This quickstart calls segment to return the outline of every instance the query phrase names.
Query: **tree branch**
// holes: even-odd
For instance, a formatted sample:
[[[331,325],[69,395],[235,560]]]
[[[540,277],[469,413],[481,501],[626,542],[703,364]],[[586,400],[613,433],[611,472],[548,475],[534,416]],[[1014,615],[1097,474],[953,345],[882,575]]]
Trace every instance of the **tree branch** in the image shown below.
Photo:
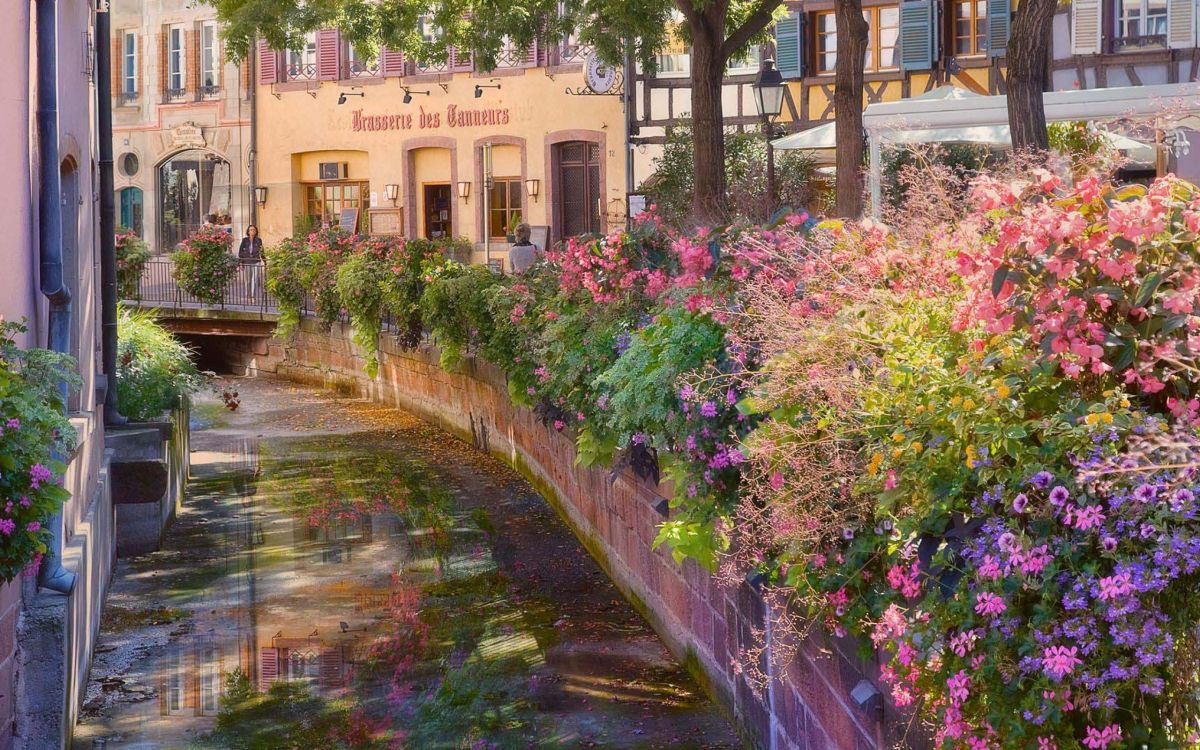
[[[783,0],[762,0],[761,4],[746,19],[741,25],[729,35],[722,45],[721,50],[722,59],[727,62],[731,57],[739,51],[757,34],[762,31],[772,22],[775,10],[782,6]]]
[[[699,21],[699,16],[697,11],[691,0],[675,0],[674,4],[686,18],[690,25],[695,26]]]

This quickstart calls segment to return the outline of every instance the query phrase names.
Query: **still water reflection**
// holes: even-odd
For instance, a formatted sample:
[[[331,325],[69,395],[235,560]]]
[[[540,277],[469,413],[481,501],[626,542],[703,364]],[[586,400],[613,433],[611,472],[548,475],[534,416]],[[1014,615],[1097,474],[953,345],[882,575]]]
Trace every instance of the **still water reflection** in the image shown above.
[[[76,748],[91,748],[96,738],[113,748],[338,748],[739,747],[728,726],[544,503],[508,471],[426,427],[257,439],[233,429],[212,436],[213,450],[197,452],[186,508],[163,551],[122,563],[109,605]]]

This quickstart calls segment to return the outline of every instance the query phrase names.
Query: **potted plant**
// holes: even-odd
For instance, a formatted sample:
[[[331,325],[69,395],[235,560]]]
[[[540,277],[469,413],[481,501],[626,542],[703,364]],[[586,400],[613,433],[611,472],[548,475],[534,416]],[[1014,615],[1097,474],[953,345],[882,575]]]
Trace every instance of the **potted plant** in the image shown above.
[[[520,212],[514,212],[511,216],[506,229],[506,238],[508,243],[511,244],[515,243],[515,231],[517,226],[522,222],[522,218]]]

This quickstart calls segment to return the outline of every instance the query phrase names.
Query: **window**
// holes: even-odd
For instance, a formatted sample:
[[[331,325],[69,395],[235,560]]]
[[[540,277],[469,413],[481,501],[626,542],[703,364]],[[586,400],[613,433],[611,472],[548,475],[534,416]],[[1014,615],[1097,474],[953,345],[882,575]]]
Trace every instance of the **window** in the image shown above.
[[[1116,22],[1117,39],[1115,39],[1117,48],[1128,47],[1166,46],[1167,20],[1167,0],[1116,0],[1117,17]]]
[[[863,9],[863,16],[869,23],[868,41],[864,62],[864,72],[879,72],[899,69],[899,11],[897,6],[875,6]],[[819,12],[816,17],[816,59],[818,72],[827,73],[835,71],[837,55],[837,35],[835,14],[831,12]]]
[[[221,690],[221,676],[218,657],[215,648],[208,646],[203,649],[202,666],[200,672],[200,713],[210,715],[218,713]]]
[[[568,237],[601,232],[600,215],[600,147],[595,143],[576,141],[564,143],[558,146],[558,159],[557,214],[561,221],[561,237]]]
[[[431,16],[423,15],[418,18],[418,30],[422,40],[427,43],[437,42],[440,36],[440,31],[434,22]]]
[[[220,62],[216,28],[215,24],[211,22],[206,22],[201,25],[200,34],[200,75],[201,95],[205,97],[215,96],[219,91]]]
[[[379,71],[378,60],[374,61],[368,61],[356,50],[352,44],[347,43],[346,58],[347,73],[346,77],[350,78],[363,77],[370,77],[378,75]]]
[[[349,208],[363,209],[363,196],[367,194],[367,183],[344,181],[330,181],[317,184],[309,184],[305,185],[306,207],[306,214],[314,222],[314,226],[328,225],[335,226],[339,223],[342,209]]]
[[[168,33],[168,45],[167,49],[168,67],[167,86],[168,90],[166,94],[168,101],[182,98],[185,92],[186,81],[185,52],[185,32],[182,26],[170,26]]]
[[[121,81],[120,94],[122,101],[129,101],[136,97],[138,88],[137,63],[137,38],[134,32],[128,31],[122,33]]]
[[[213,154],[199,150],[190,150],[175,154],[158,168],[158,212],[160,250],[169,251],[207,222],[222,225],[230,223],[230,208],[232,204],[233,188],[229,163]]]
[[[310,80],[316,78],[317,58],[317,45],[315,32],[311,32],[305,38],[303,47],[300,51],[290,50],[288,54],[288,66],[286,80]]]
[[[514,223],[514,219],[519,222],[521,217],[521,202],[523,183],[519,178],[512,178],[495,178],[494,183],[489,195],[489,236],[493,238],[504,238],[508,233],[510,224]]]
[[[762,50],[757,46],[753,46],[748,49],[744,55],[739,58],[730,61],[728,65],[728,72],[732,74],[737,73],[757,73],[761,67]]]
[[[120,163],[122,174],[132,177],[136,175],[140,168],[140,162],[135,153],[128,152],[122,155]]]
[[[120,190],[120,225],[133,231],[140,237],[144,236],[143,215],[143,191],[135,186]]]
[[[673,52],[656,55],[657,73],[659,77],[686,77],[690,75],[690,54],[686,52]]]
[[[168,664],[167,697],[167,714],[182,712],[186,704],[185,698],[186,682],[185,661],[181,653],[177,652],[170,657]]]
[[[953,7],[953,27],[954,51],[956,55],[969,56],[986,54],[988,47],[987,18],[987,0],[956,0]]]

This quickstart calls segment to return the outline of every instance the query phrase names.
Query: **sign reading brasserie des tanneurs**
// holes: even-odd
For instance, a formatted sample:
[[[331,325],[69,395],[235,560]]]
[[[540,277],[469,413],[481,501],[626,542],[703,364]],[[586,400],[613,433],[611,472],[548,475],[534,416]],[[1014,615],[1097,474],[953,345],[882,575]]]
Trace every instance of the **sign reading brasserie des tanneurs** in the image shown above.
[[[464,108],[449,103],[444,112],[439,110],[427,111],[421,106],[416,113],[408,112],[377,114],[369,114],[360,109],[352,113],[352,130],[356,132],[365,131],[387,131],[392,130],[437,129],[443,127],[459,128],[489,126],[500,126],[509,124],[511,119],[510,110],[506,108]]]

